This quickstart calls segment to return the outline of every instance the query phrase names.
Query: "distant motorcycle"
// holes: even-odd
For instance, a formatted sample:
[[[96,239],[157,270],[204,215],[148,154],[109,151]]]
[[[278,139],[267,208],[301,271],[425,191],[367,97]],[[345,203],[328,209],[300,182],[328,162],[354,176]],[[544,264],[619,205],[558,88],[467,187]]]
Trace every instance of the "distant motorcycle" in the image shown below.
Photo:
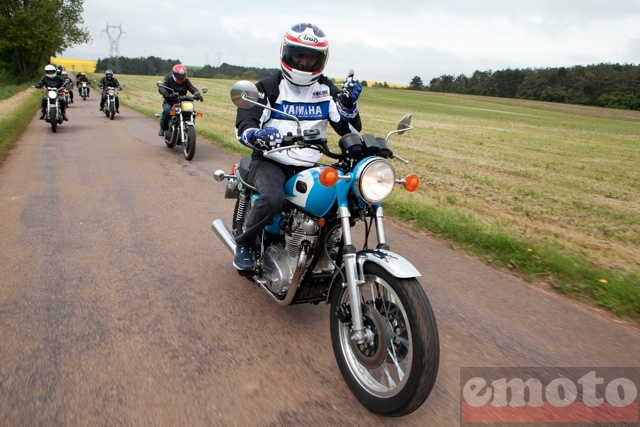
[[[88,96],[89,90],[87,82],[79,82],[78,85],[79,93],[82,98],[86,101],[86,99]]]
[[[165,135],[165,143],[168,148],[172,148],[177,145],[182,146],[185,159],[190,161],[194,157],[196,146],[196,138],[195,123],[196,117],[202,117],[202,113],[196,112],[194,102],[196,100],[203,101],[202,97],[197,94],[193,96],[183,96],[177,95],[173,89],[162,84],[164,82],[158,81],[156,86],[165,88],[174,93],[173,98],[175,100],[169,112],[169,126],[168,131]],[[206,87],[202,89],[202,93],[207,93],[208,89]],[[154,114],[157,118],[161,118],[161,114]]]
[[[63,118],[59,98],[60,94],[66,89],[63,88],[48,87],[42,90],[43,93],[46,93],[47,100],[46,105],[45,117],[44,118],[47,123],[50,123],[52,132],[55,133],[57,132],[57,126],[63,124]]]
[[[104,106],[104,112],[106,116],[112,120],[114,119],[116,112],[116,102],[117,94],[116,90],[121,91],[122,87],[115,88],[110,86],[104,87],[103,85],[99,85],[99,88],[104,90],[103,91],[107,94]]]
[[[69,93],[71,89],[65,88],[63,88],[64,98],[66,105],[69,106],[72,102],[71,103],[70,93]]]

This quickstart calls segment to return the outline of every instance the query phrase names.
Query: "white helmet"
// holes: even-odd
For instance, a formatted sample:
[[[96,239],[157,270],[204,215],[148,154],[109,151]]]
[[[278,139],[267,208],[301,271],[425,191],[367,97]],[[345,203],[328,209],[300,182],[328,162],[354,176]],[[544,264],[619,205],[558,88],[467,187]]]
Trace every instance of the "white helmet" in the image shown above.
[[[319,27],[309,23],[300,23],[290,28],[284,36],[280,51],[281,61],[281,70],[286,79],[299,86],[307,86],[312,84],[318,80],[327,63],[329,52],[329,44],[325,34]]]
[[[56,75],[57,71],[56,67],[54,65],[48,64],[50,65],[45,66],[45,74],[48,76],[52,77]]]

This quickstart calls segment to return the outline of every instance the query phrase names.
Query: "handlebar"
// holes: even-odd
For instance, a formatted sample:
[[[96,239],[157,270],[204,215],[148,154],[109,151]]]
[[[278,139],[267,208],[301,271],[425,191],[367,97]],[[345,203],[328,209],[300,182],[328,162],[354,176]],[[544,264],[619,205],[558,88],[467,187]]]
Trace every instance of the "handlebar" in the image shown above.
[[[290,133],[284,136],[280,147],[272,149],[268,152],[277,152],[284,151],[296,148],[308,148],[313,149],[333,159],[341,159],[341,154],[332,152],[328,147],[326,138],[319,138],[319,130],[310,130],[304,131],[303,136],[294,135]]]

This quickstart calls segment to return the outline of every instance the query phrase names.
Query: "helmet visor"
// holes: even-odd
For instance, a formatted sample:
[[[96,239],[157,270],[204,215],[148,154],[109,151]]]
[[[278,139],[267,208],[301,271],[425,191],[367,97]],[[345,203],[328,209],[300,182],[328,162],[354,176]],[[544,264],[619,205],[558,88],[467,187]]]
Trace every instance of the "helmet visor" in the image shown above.
[[[308,47],[298,46],[286,43],[282,47],[282,61],[288,66],[293,69],[306,72],[320,72],[324,69],[328,55],[328,49],[319,50]]]

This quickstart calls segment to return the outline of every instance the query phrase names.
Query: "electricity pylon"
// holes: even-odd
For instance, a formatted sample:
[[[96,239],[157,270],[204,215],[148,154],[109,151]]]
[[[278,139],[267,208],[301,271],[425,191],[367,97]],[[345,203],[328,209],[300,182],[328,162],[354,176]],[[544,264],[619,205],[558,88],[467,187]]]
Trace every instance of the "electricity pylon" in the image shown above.
[[[122,31],[121,23],[119,26],[111,25],[107,24],[106,29],[101,32],[106,32],[109,38],[110,45],[108,65],[108,68],[113,70],[116,73],[120,73],[120,66],[119,59],[120,55],[119,50],[119,43],[121,35],[127,33]],[[110,29],[118,30],[117,36],[110,33]]]

